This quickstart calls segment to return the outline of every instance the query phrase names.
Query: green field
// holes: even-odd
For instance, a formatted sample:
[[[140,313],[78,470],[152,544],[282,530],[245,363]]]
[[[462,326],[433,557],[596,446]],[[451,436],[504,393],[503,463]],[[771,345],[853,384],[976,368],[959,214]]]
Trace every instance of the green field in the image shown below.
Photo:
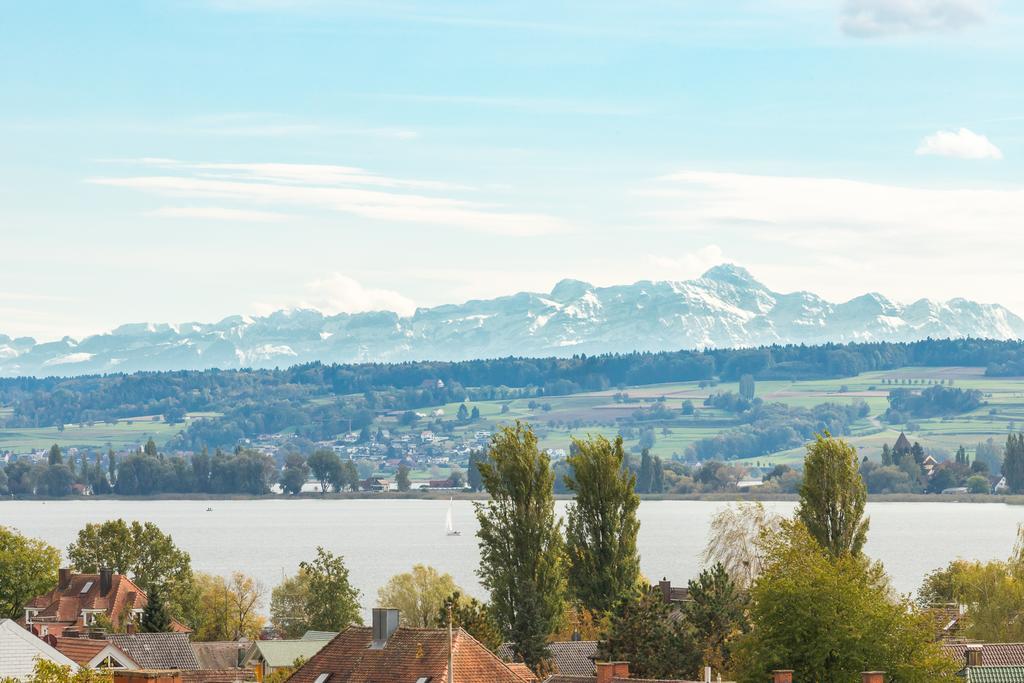
[[[183,425],[170,425],[165,422],[148,419],[137,418],[128,421],[122,420],[115,424],[97,423],[92,426],[66,425],[62,431],[55,427],[39,428],[0,429],[0,451],[9,450],[19,453],[48,448],[55,442],[65,449],[71,447],[104,447],[108,444],[115,448],[132,447],[143,444],[150,438],[162,444],[182,430]]]
[[[962,443],[970,452],[977,442],[993,437],[1000,442],[1011,429],[1024,429],[1024,378],[987,378],[981,368],[947,367],[933,368],[913,367],[890,371],[866,373],[854,378],[806,381],[759,381],[755,394],[767,402],[781,402],[793,406],[808,407],[827,402],[840,403],[867,402],[871,415],[853,424],[850,439],[867,457],[878,458],[883,443],[892,443],[900,431],[880,422],[879,417],[888,407],[887,394],[896,385],[919,390],[927,384],[891,385],[882,381],[923,380],[953,380],[956,387],[982,390],[986,404],[969,414],[918,421],[907,436],[938,455],[952,454]],[[698,381],[650,385],[544,398],[468,402],[467,407],[480,409],[481,421],[456,428],[455,437],[519,420],[533,424],[543,448],[568,449],[571,437],[602,434],[612,438],[635,410],[655,405],[661,398],[673,413],[671,421],[655,423],[656,441],[652,451],[663,458],[683,455],[690,444],[737,425],[734,415],[701,405],[710,393],[739,390],[736,382],[700,387]],[[140,416],[112,424],[100,423],[84,427],[67,425],[62,432],[54,428],[0,430],[0,450],[24,451],[47,448],[51,445],[134,447],[151,437],[162,445],[186,425],[169,425],[150,416]],[[801,463],[804,451],[800,448],[740,460],[749,464]],[[428,417],[411,430],[416,433],[432,420],[434,411],[441,410],[445,421],[455,419],[460,403],[418,409]],[[397,424],[403,410],[379,416],[380,425],[398,432],[408,431]],[[700,417],[683,417],[678,410],[684,400],[693,401]],[[192,413],[187,419],[216,418],[218,413]],[[615,401],[616,393],[627,392],[630,402]],[[0,421],[11,413],[10,408],[0,408]],[[319,403],[335,401],[338,397],[316,398]],[[628,448],[636,445],[635,437],[626,440]]]
[[[857,377],[829,380],[756,382],[757,396],[768,402],[781,402],[791,406],[810,407],[826,402],[839,403],[866,402],[871,410],[868,418],[856,422],[848,438],[864,455],[877,460],[883,444],[893,442],[900,431],[878,421],[888,406],[887,395],[892,387],[922,389],[928,384],[899,385],[883,384],[883,380],[902,381],[954,380],[954,387],[982,390],[986,404],[973,412],[949,418],[918,420],[916,429],[907,431],[908,437],[934,452],[951,455],[961,444],[971,451],[977,442],[992,437],[1000,441],[1011,428],[1024,429],[1024,378],[985,378],[983,368],[947,367],[913,367],[890,371],[865,373]],[[530,409],[528,400],[468,402],[466,406],[479,408],[483,421],[456,431],[486,429],[496,424],[508,424],[517,419],[532,423],[544,448],[568,448],[572,436],[581,437],[588,434],[613,436],[620,430],[618,419],[627,417],[638,408],[649,407],[663,397],[667,406],[677,412],[683,400],[692,400],[701,415],[699,419],[677,417],[667,427],[668,433],[663,435],[660,424],[656,429],[656,440],[652,452],[664,458],[684,454],[688,444],[727,429],[736,422],[725,412],[702,407],[703,400],[713,392],[739,390],[735,382],[701,388],[698,381],[652,385],[536,399],[537,407]],[[795,449],[740,460],[748,464],[790,464],[803,462],[804,448]],[[419,410],[428,415],[439,407],[444,411],[443,419],[451,419],[458,413],[458,402]],[[618,403],[612,396],[623,390],[633,403]],[[508,404],[508,412],[502,413],[503,404]]]

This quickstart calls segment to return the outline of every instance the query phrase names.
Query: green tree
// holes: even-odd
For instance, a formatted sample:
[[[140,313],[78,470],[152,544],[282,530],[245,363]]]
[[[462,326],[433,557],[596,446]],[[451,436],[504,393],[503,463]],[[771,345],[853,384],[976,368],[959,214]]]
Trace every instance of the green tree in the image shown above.
[[[144,445],[143,452],[144,454],[153,457],[158,457],[158,450],[157,446],[151,436]]]
[[[568,585],[570,594],[586,608],[596,612],[607,612],[622,598],[636,589],[640,574],[637,546],[639,498],[635,491],[635,477],[625,466],[622,437],[618,436],[613,443],[601,435],[587,440],[573,439],[573,453],[567,458],[572,473],[564,478],[567,488],[575,494],[575,500],[568,505],[566,529],[566,553],[568,560]]]
[[[467,469],[467,481],[469,486],[472,491],[477,492],[482,490],[483,484],[478,465],[482,462],[486,460],[486,454],[478,451],[474,451],[470,453]]]
[[[74,477],[67,465],[61,464],[56,464],[47,466],[37,485],[37,493],[41,492],[50,497],[63,497],[70,494],[72,485],[74,482]]]
[[[469,411],[465,403],[461,403],[459,407],[457,415],[457,421],[461,423],[466,423],[469,419]]]
[[[307,463],[310,468],[315,479],[320,483],[321,493],[326,492],[329,485],[334,485],[334,491],[340,491],[337,482],[342,478],[342,467],[340,459],[336,453],[329,449],[317,449],[309,458]]]
[[[1024,433],[1008,435],[1005,447],[1002,468],[1002,473],[1006,479],[1006,483],[1011,492],[1018,493],[1024,491]]]
[[[966,484],[969,492],[973,494],[983,494],[991,492],[988,478],[982,475],[973,475],[967,479]]]
[[[340,492],[347,486],[352,491],[357,493],[360,489],[360,477],[356,464],[351,460],[347,460],[342,463],[341,468],[336,477],[332,479],[332,483],[334,490]]]
[[[147,603],[142,615],[139,626],[139,630],[144,633],[160,633],[172,631],[172,620],[163,598],[163,588],[158,584],[152,584],[147,593]]]
[[[1020,642],[1024,637],[1024,622],[1019,618],[1024,611],[1024,526],[1018,527],[1018,540],[1009,559],[984,562],[958,559],[951,562],[945,567],[928,574],[919,590],[918,603],[925,606],[937,604],[957,603],[966,606],[963,635],[968,638],[984,642]]]
[[[560,525],[554,510],[553,483],[554,477],[548,456],[538,449],[536,436],[530,428],[517,421],[515,427],[505,427],[493,437],[488,460],[478,463],[483,485],[490,497],[487,502],[475,504],[481,558],[478,572],[482,585],[490,591],[492,609],[515,654],[533,668],[537,669],[548,656],[546,641],[548,635],[557,629],[563,610],[566,583],[564,551]]]
[[[636,482],[635,487],[637,493],[649,493],[654,479],[653,466],[653,461],[648,449],[643,449],[641,456],[641,462],[637,476],[635,479]]]
[[[309,576],[301,570],[296,574],[286,578],[272,591],[270,610],[271,623],[288,639],[297,639],[310,629],[310,620],[306,610],[311,600]]]
[[[435,626],[445,628],[448,623],[448,608],[451,604],[451,617],[453,627],[463,629],[491,651],[495,651],[503,642],[502,632],[488,606],[474,598],[467,597],[457,591],[449,596],[441,607],[436,617]]]
[[[25,679],[22,679],[21,683],[112,683],[112,672],[108,669],[93,669],[82,667],[72,672],[72,667],[68,665],[62,665],[44,658],[36,658],[32,675]],[[15,678],[0,679],[4,683],[19,683]]]
[[[257,638],[265,620],[259,613],[259,608],[266,591],[262,583],[235,570],[229,578],[200,573],[195,576],[195,618],[189,623],[193,628],[192,638],[196,641],[213,641],[236,640],[244,637],[253,640]]]
[[[378,606],[400,609],[403,622],[410,626],[419,627],[435,627],[436,617],[450,596],[461,591],[449,573],[442,574],[432,567],[418,564],[413,566],[411,571],[393,576],[378,591]]]
[[[314,630],[339,631],[352,624],[362,624],[359,607],[359,591],[350,585],[349,572],[341,556],[336,556],[318,545],[317,555],[312,561],[300,563],[300,570],[308,576],[311,601],[306,605],[310,628]]]
[[[800,522],[786,522],[781,532],[763,538],[765,569],[751,590],[751,631],[740,638],[734,651],[735,672],[740,683],[759,683],[769,679],[773,669],[793,669],[795,681],[857,681],[861,671],[884,670],[892,680],[910,683],[929,683],[951,677],[959,665],[944,656],[934,639],[932,621],[915,611],[907,600],[894,595],[882,566],[850,553],[832,554]]]
[[[753,401],[755,394],[755,381],[752,375],[748,374],[745,374],[740,377],[738,391],[740,396],[748,401]]]
[[[410,468],[404,464],[400,464],[397,472],[396,479],[397,486],[399,491],[404,492],[410,491],[411,483],[409,475],[410,471]]]
[[[847,442],[833,438],[827,434],[816,436],[815,442],[809,445],[804,464],[804,476],[800,491],[800,503],[796,514],[812,536],[835,557],[846,554],[859,555],[866,539],[868,520],[863,518],[867,495],[867,490],[859,471],[856,449]]]
[[[40,540],[25,536],[12,528],[0,526],[0,618],[16,619],[24,615],[24,608],[31,599],[52,589],[57,585],[60,556],[59,550]]]
[[[733,581],[721,563],[717,563],[701,572],[698,579],[689,581],[688,588],[690,601],[685,604],[685,612],[694,629],[698,649],[702,655],[704,663],[720,671],[731,671],[731,652],[734,640],[749,629],[746,617],[747,596]]]
[[[286,456],[285,465],[280,474],[279,481],[283,491],[288,494],[297,495],[302,492],[302,488],[309,476],[310,472],[310,468],[305,459],[300,453],[290,453]]]
[[[598,656],[603,661],[628,661],[631,675],[641,678],[675,678],[695,680],[700,659],[691,626],[687,620],[673,617],[670,605],[664,599],[659,591],[653,591],[648,587],[636,594],[620,600],[611,614],[607,637],[599,643]]]
[[[189,554],[176,546],[171,536],[163,532],[152,522],[141,523],[137,521],[126,523],[122,518],[101,523],[90,523],[78,532],[76,541],[70,544],[67,550],[68,559],[81,572],[98,572],[101,567],[111,568],[114,572],[127,575],[147,593],[155,585],[159,584],[164,588],[166,601],[171,615],[188,623],[192,618],[192,612],[195,606],[190,598],[193,578]]]
[[[61,447],[55,443],[49,448],[48,461],[49,466],[63,464],[63,457]]]

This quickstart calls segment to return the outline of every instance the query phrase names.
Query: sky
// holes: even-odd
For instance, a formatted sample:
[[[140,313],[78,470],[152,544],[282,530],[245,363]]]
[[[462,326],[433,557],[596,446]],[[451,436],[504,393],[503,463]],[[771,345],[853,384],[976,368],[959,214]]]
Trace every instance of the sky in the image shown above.
[[[398,310],[550,288],[565,277],[603,285],[694,277],[720,262],[740,264],[774,291],[809,290],[838,302],[874,290],[898,301],[963,297],[1024,311],[1024,82],[1024,7],[999,0],[791,0],[487,2],[356,0],[143,0],[129,3],[0,2],[0,334],[44,340],[106,332],[123,323],[211,321],[297,306],[328,311]]]

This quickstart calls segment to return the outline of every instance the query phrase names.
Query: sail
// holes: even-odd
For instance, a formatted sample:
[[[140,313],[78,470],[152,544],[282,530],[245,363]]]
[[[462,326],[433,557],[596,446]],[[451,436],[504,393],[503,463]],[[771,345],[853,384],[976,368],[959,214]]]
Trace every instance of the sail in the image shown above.
[[[451,534],[454,530],[453,523],[453,519],[452,506],[454,502],[450,501],[450,505],[447,511],[446,518],[446,531]]]

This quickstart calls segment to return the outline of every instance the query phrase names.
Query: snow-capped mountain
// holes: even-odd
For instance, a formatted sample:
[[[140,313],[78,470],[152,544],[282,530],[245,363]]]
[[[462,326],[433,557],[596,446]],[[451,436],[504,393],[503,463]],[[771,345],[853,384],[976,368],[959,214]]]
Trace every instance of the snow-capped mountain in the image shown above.
[[[779,293],[771,291],[740,267],[720,264],[693,281],[643,281],[630,285],[599,287],[575,280],[562,280],[548,294],[523,292],[505,297],[420,309],[406,318],[391,312],[327,315],[314,310],[290,310],[256,318],[230,317],[214,324],[133,324],[77,341],[71,338],[45,343],[0,335],[0,375],[65,375],[152,370],[286,366],[307,361],[341,362],[469,359],[512,355],[541,356],[775,344],[890,340],[895,341],[967,336],[1005,339],[1024,337],[1024,321],[1002,306],[957,299],[939,303],[924,299],[905,306],[872,292],[838,305],[809,292]]]

